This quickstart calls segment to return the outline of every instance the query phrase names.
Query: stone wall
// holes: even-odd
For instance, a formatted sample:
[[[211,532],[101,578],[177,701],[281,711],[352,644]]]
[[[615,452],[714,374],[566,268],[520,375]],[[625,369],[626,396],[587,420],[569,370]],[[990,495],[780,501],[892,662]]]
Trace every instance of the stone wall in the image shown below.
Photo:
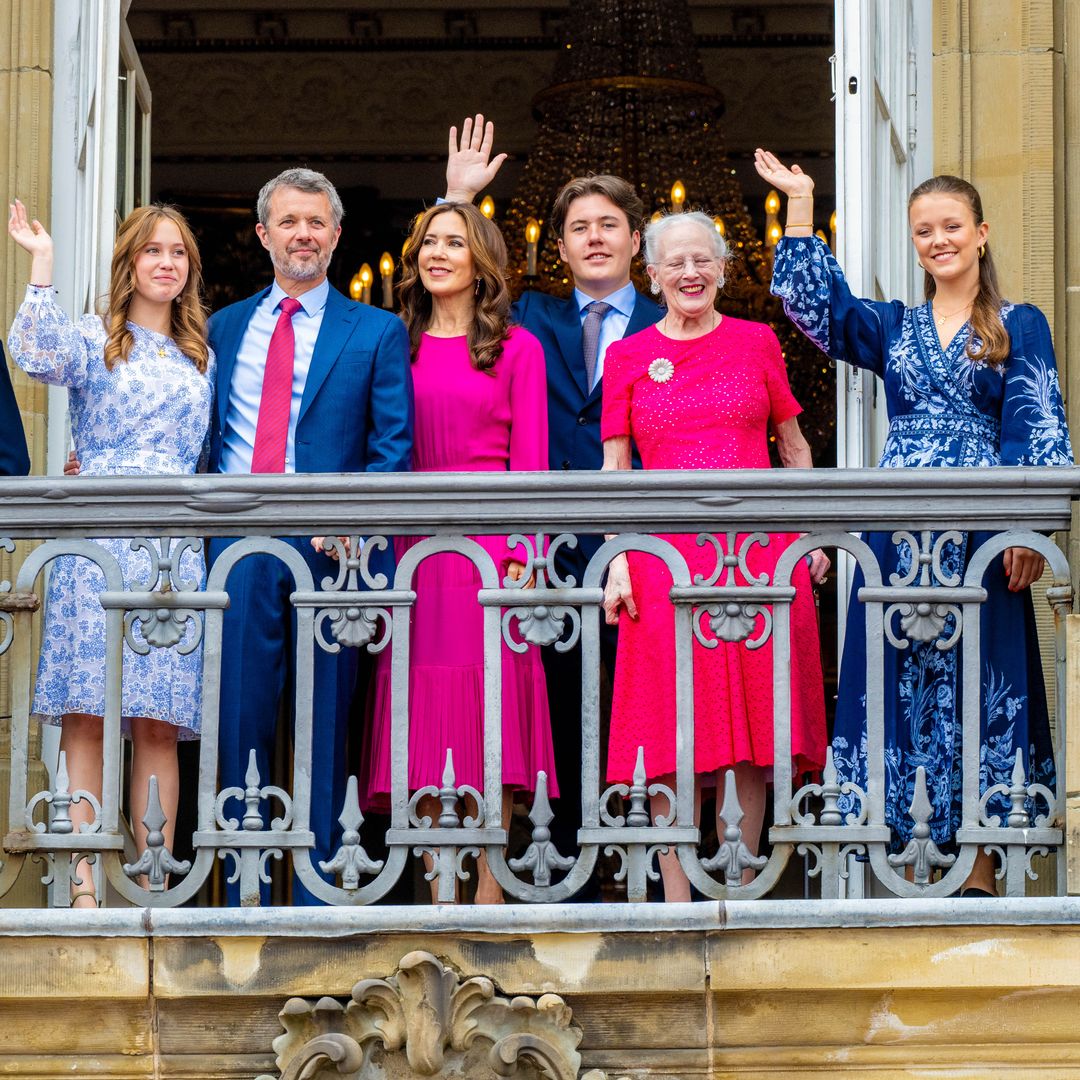
[[[53,58],[53,0],[5,0],[0,6],[0,115],[8,119],[0,139],[0,177],[3,183],[5,216],[7,201],[18,195],[48,225],[51,185]],[[29,445],[33,473],[45,472],[47,425],[47,387],[34,382],[8,364]],[[0,251],[0,324],[4,339],[29,278],[30,259],[4,234]],[[9,657],[0,657],[0,836],[8,830],[7,807],[9,767],[10,680]],[[2,900],[5,907],[40,903],[41,889],[32,875],[28,875]],[[10,579],[15,560],[0,550],[0,581]],[[33,731],[32,757],[38,758],[39,732]],[[45,781],[44,769],[32,773],[32,781]],[[15,557],[21,562],[22,550]]]

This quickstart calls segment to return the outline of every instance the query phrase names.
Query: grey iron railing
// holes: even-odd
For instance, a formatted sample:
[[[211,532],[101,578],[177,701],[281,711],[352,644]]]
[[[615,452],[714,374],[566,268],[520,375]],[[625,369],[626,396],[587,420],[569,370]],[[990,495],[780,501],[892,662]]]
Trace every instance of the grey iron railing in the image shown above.
[[[574,898],[593,874],[601,851],[617,853],[628,900],[644,901],[658,850],[673,848],[693,885],[709,898],[752,899],[770,893],[793,854],[807,855],[823,899],[841,895],[852,854],[866,856],[875,879],[897,896],[948,896],[965,880],[980,847],[998,853],[1008,896],[1023,896],[1033,854],[1058,853],[1058,888],[1064,891],[1065,616],[1072,608],[1069,566],[1049,534],[1069,529],[1080,469],[909,470],[663,472],[607,474],[434,474],[342,476],[22,479],[0,481],[0,544],[11,552],[17,539],[43,540],[0,587],[0,648],[12,667],[11,787],[0,896],[34,860],[44,863],[57,906],[67,905],[71,869],[84,854],[99,858],[114,890],[133,905],[175,907],[198,894],[218,857],[231,859],[244,903],[256,905],[267,859],[289,850],[295,872],[310,892],[330,904],[363,906],[385,896],[402,875],[410,850],[433,853],[440,898],[452,899],[466,853],[484,851],[497,882],[515,900],[548,903]],[[561,641],[582,648],[582,803],[577,850],[555,850],[544,777],[538,777],[528,847],[511,858],[501,803],[501,724],[484,725],[484,789],[475,818],[461,817],[463,795],[449,762],[441,787],[427,790],[443,806],[437,830],[407,788],[408,647],[414,573],[422,559],[448,550],[466,556],[478,568],[484,633],[486,716],[501,716],[501,643],[533,648]],[[994,555],[1017,544],[1044,554],[1055,579],[1047,594],[1056,616],[1058,793],[1027,782],[1018,756],[1005,819],[989,815],[979,783],[979,617],[983,574]],[[670,817],[651,821],[645,767],[629,785],[602,786],[600,754],[599,608],[604,570],[617,551],[650,552],[671,571],[677,687],[677,770]],[[42,571],[51,560],[69,552],[95,561],[106,577],[107,675],[103,795],[85,832],[71,828],[71,793],[61,767],[51,791],[28,792],[32,638]],[[847,551],[863,568],[867,640],[868,783],[865,791],[840,784],[830,761],[818,782],[794,790],[789,720],[791,575],[799,559],[816,547]],[[288,791],[272,786],[251,767],[244,789],[218,790],[218,682],[228,570],[252,551],[278,556],[293,574],[298,633],[293,771]],[[179,867],[162,841],[160,805],[150,790],[149,849],[139,864],[125,864],[120,800],[122,651],[139,621],[149,647],[174,647],[192,622],[203,647],[204,695],[194,862]],[[771,634],[774,644],[774,741],[772,850],[749,885],[740,882],[751,857],[741,833],[737,790],[729,773],[722,816],[728,826],[713,857],[703,855],[694,816],[692,651],[722,638],[750,647]],[[916,784],[913,839],[903,853],[890,855],[885,806],[882,651],[886,642],[937,639],[950,612],[960,632],[941,646],[963,649],[963,814],[955,858],[941,859],[929,834],[924,776]],[[311,862],[312,663],[315,649],[380,648],[399,641],[392,658],[392,796],[386,860],[371,859],[361,843],[362,817],[353,780],[341,809],[342,845],[321,876]],[[748,542],[719,548],[714,573],[692,578],[683,556],[658,533],[724,534],[803,533],[780,557],[772,580],[757,581],[746,569]],[[275,536],[367,536],[361,555],[341,560],[338,577],[317,582],[297,552]],[[141,537],[156,564],[156,580],[127,589],[115,560],[89,537]],[[501,579],[493,560],[469,535],[515,533],[531,552],[523,581],[535,573],[535,588]],[[243,536],[211,567],[204,592],[178,580],[179,550],[209,536]],[[885,580],[859,530],[887,531],[908,537],[918,572]],[[582,581],[563,580],[553,570],[551,553],[575,534],[615,533],[592,558]],[[962,581],[947,577],[934,553],[943,533],[958,530],[995,532],[972,556]],[[393,581],[372,573],[368,558],[384,536],[428,535],[399,561]]]

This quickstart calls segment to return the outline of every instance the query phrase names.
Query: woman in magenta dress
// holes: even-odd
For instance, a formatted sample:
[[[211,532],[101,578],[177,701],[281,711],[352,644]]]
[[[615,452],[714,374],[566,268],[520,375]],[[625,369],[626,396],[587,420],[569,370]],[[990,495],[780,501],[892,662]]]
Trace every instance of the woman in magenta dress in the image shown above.
[[[606,469],[630,467],[630,442],[633,437],[646,469],[768,468],[770,426],[785,466],[810,468],[813,462],[796,417],[801,410],[791,393],[778,341],[769,326],[721,315],[714,307],[729,252],[710,218],[698,212],[662,217],[646,233],[646,262],[654,293],[662,293],[667,312],[657,325],[611,345],[605,360],[602,426]],[[676,761],[674,610],[669,597],[672,577],[654,556],[632,552],[611,561],[604,604],[608,622],[620,623],[608,759],[608,781],[630,780],[640,744],[649,777],[673,786]],[[720,785],[721,773],[734,768],[744,816],[744,841],[755,854],[764,814],[766,773],[773,760],[772,638],[756,650],[722,641],[711,651],[694,642],[695,773],[703,786]],[[828,558],[818,550],[793,575],[796,596],[791,609],[791,750],[797,773],[823,765],[826,737],[817,623],[810,587],[828,572]],[[694,535],[663,536],[680,551],[693,575],[711,576],[718,558],[712,545],[699,546]],[[746,557],[750,572],[769,576],[794,534],[771,534],[768,545],[752,544]],[[689,900],[689,884],[674,853],[659,856],[667,901]],[[668,811],[664,799],[653,814]],[[716,538],[726,552],[725,537]]]
[[[402,310],[412,341],[415,402],[414,469],[418,471],[546,470],[548,452],[545,360],[539,342],[523,328],[509,326],[510,297],[505,283],[506,249],[499,230],[471,205],[444,203],[427,210],[415,224],[403,255]],[[418,599],[413,610],[410,655],[409,789],[440,785],[448,749],[452,750],[456,781],[483,790],[483,647],[479,573],[465,557],[449,552],[424,559],[413,578]],[[557,795],[545,679],[538,650],[515,653],[503,644],[502,659],[504,823],[513,790],[533,791],[538,769],[547,772],[550,795]],[[370,737],[365,746],[364,789],[368,805],[387,806],[390,789],[390,649],[379,655],[373,680]],[[524,570],[525,549],[508,549],[506,536],[476,536],[502,573],[517,581]],[[478,860],[477,902],[501,902],[502,894],[482,855]],[[395,545],[399,559],[420,538],[398,538]],[[418,812],[438,818],[438,802],[425,798]]]

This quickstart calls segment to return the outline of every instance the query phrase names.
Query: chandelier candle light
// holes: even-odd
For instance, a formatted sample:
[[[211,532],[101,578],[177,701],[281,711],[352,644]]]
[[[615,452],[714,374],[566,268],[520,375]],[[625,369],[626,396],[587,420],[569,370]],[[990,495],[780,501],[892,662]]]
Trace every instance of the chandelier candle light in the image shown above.
[[[493,200],[490,195],[485,195],[479,206],[480,212],[489,220],[493,218],[495,213],[495,205]]]
[[[382,289],[382,308],[393,310],[393,288],[394,262],[389,252],[384,252],[380,259],[379,265]]]
[[[358,275],[360,286],[360,299],[362,303],[371,304],[371,294],[373,278],[373,273],[369,264],[365,262],[361,267]]]
[[[525,230],[526,244],[526,276],[532,278],[537,276],[538,245],[540,237],[540,226],[536,218],[530,217],[527,222]]]

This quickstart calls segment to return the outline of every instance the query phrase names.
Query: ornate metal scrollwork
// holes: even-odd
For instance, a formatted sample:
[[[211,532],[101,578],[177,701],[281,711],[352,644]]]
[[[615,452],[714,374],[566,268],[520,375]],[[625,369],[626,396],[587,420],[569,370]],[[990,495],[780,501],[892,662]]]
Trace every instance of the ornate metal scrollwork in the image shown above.
[[[175,539],[166,535],[156,544],[143,536],[130,541],[131,551],[145,551],[151,563],[147,579],[133,585],[133,589],[155,593],[161,597],[161,606],[139,608],[126,612],[124,618],[124,634],[126,643],[136,654],[147,655],[153,649],[166,649],[176,647],[181,654],[190,654],[198,648],[203,636],[203,619],[193,608],[171,606],[168,601],[171,594],[182,592],[192,593],[198,591],[198,582],[180,577],[181,560],[185,553],[199,554],[202,550],[202,541],[194,538]],[[193,631],[185,642],[189,623]],[[136,636],[135,629],[138,624],[140,633]]]
[[[557,652],[565,652],[574,647],[580,637],[581,619],[578,609],[562,604],[542,603],[544,594],[555,588],[573,588],[574,577],[561,578],[554,569],[554,554],[561,546],[576,547],[576,536],[561,534],[551,541],[545,554],[543,533],[530,538],[522,534],[512,534],[506,539],[509,550],[524,547],[526,554],[524,569],[519,579],[504,577],[502,584],[505,589],[523,591],[528,589],[533,603],[512,606],[504,612],[502,620],[502,637],[509,648],[523,654],[529,646],[554,646]],[[511,633],[511,624],[516,621],[521,640],[515,640]]]
[[[924,766],[918,766],[910,812],[915,823],[912,837],[902,853],[887,855],[888,864],[893,867],[912,866],[915,885],[929,885],[933,869],[951,866],[956,860],[956,856],[943,854],[931,837],[931,828],[929,824],[933,811],[928,795]]]
[[[464,860],[470,856],[478,856],[480,848],[473,846],[460,847],[451,842],[440,844],[436,837],[437,832],[429,816],[419,817],[417,808],[422,797],[436,797],[442,808],[438,818],[438,826],[440,830],[480,828],[484,821],[484,807],[482,794],[470,785],[457,786],[452,751],[448,746],[441,787],[431,785],[418,789],[410,799],[408,806],[409,819],[412,826],[427,833],[423,843],[418,843],[413,850],[416,855],[428,854],[432,861],[432,869],[424,875],[426,881],[438,880],[437,903],[450,903],[456,899],[456,881],[467,881],[470,875],[464,868]],[[477,814],[460,819],[457,810],[457,801],[467,795],[471,796],[477,804]]]
[[[575,865],[576,859],[572,857],[565,857],[560,854],[551,839],[550,825],[554,817],[548,797],[546,772],[538,771],[532,808],[529,813],[529,819],[533,825],[531,843],[522,857],[509,859],[508,864],[512,870],[531,872],[534,884],[538,886],[550,886],[552,870],[568,870]]]
[[[359,889],[359,875],[364,874],[369,875],[378,873],[384,866],[384,860],[371,860],[360,841],[360,828],[364,819],[359,806],[357,779],[351,775],[348,779],[343,808],[338,820],[343,829],[342,844],[331,860],[318,862],[322,872],[340,875],[342,887],[347,890]]]
[[[860,825],[865,823],[868,812],[868,799],[866,794],[857,784],[847,781],[841,784],[834,762],[832,745],[826,747],[826,760],[820,784],[806,784],[795,793],[790,803],[793,820],[799,825],[810,825],[819,824],[823,826]],[[803,799],[812,795],[822,798],[823,805],[816,822],[812,812],[803,813],[800,807]],[[844,815],[838,803],[843,795],[853,795],[858,800],[859,814],[849,813]]]
[[[936,641],[936,647],[943,652],[951,649],[959,640],[962,630],[962,613],[960,607],[954,604],[934,604],[923,601],[916,603],[896,603],[889,606],[884,612],[884,627],[887,638],[893,646],[899,649],[907,649],[910,640],[925,643]],[[898,637],[893,630],[893,615],[900,613],[900,625],[905,637]],[[952,631],[946,640],[940,640],[950,614],[954,620]]]
[[[900,570],[890,574],[890,584],[897,586],[917,586],[922,589],[936,586],[955,587],[961,584],[959,564],[965,538],[962,533],[951,530],[940,533],[935,537],[932,531],[922,530],[917,538],[911,533],[903,530],[892,533],[892,543],[906,546],[910,562],[904,570],[905,559],[901,553]],[[915,602],[900,602],[889,605],[883,616],[886,636],[892,645],[899,649],[906,649],[911,641],[922,643],[936,642],[936,648],[944,652],[954,647],[961,635],[963,616],[959,605],[952,603],[938,603],[923,599]],[[897,636],[893,628],[893,618],[899,612],[900,628],[904,637]],[[953,619],[953,630],[946,639],[940,640],[951,615]],[[945,545],[952,545],[956,550],[946,556]],[[952,570],[947,564],[956,564]]]
[[[991,798],[999,794],[1007,796],[1010,803],[1010,809],[1006,817],[1006,827],[1024,829],[1032,827],[1031,817],[1027,809],[1027,801],[1042,798],[1050,812],[1037,816],[1033,825],[1037,828],[1048,827],[1055,803],[1054,794],[1043,784],[1027,784],[1022,749],[1017,747],[1009,784],[999,784],[989,787],[981,797],[979,805],[979,819],[981,824],[995,828],[1002,826],[1001,818],[997,815],[989,816],[987,808]]]
[[[3,627],[3,636],[0,640],[0,656],[7,652],[13,640],[14,626],[14,620],[10,612],[0,610],[0,627]],[[15,550],[14,541],[6,537],[0,537],[0,551],[11,553]],[[0,594],[9,594],[11,589],[11,580],[0,580]]]
[[[71,792],[69,788],[70,781],[67,766],[66,751],[60,750],[55,778],[55,789],[38,792],[29,801],[24,813],[25,824],[28,829],[39,834],[71,835],[74,831],[74,824],[70,815],[70,806],[75,803],[87,802],[93,810],[93,820],[81,824],[79,830],[81,834],[95,833],[100,831],[101,804],[91,792],[81,789]],[[52,809],[51,820],[47,822],[34,822],[34,813],[37,806],[42,804],[50,805]]]
[[[578,1049],[583,1034],[566,1003],[557,995],[501,997],[490,979],[481,976],[464,979],[430,953],[419,951],[404,955],[394,975],[384,979],[365,979],[356,983],[346,1005],[325,997],[313,1002],[290,998],[279,1015],[284,1031],[273,1043],[280,1080],[295,1080],[320,1073],[314,1066],[333,1065],[340,1074],[357,1073],[371,1063],[378,1048],[386,1062],[395,1059],[394,1076],[405,1066],[413,1076],[441,1078],[491,1074],[514,1078],[526,1062],[549,1080],[578,1080],[581,1063]],[[588,1080],[608,1080],[601,1070],[587,1072]]]
[[[735,552],[738,533],[728,531],[725,535],[727,551],[725,551],[716,535],[709,533],[698,534],[696,541],[699,546],[711,545],[714,549],[717,561],[714,569],[708,578],[699,574],[694,576],[693,581],[696,586],[709,587],[716,585],[722,573],[726,573],[723,587],[737,587],[735,575],[737,569],[749,584],[763,585],[768,583],[769,578],[767,573],[753,574],[748,567],[748,554],[751,547],[756,544],[766,548],[770,541],[769,535],[760,531],[744,535],[742,543]]]
[[[725,790],[720,815],[725,825],[724,835],[716,855],[711,858],[701,860],[702,867],[708,871],[723,871],[726,886],[733,887],[742,885],[742,876],[745,869],[760,870],[768,863],[767,856],[754,856],[743,840],[741,823],[745,815],[739,801],[734,771],[729,769],[725,774]]]
[[[335,653],[342,648],[361,648],[366,646],[369,653],[377,654],[387,647],[391,637],[392,620],[389,612],[384,608],[358,605],[343,607],[326,608],[319,611],[314,621],[314,634],[317,642],[324,651]],[[333,643],[325,638],[325,623],[329,620]],[[380,619],[383,626],[383,633],[376,639],[376,634]]]
[[[314,622],[314,636],[319,647],[328,653],[337,653],[342,648],[366,648],[369,653],[376,654],[384,650],[391,640],[392,622],[390,614],[385,608],[360,602],[353,595],[352,602],[343,602],[318,610]],[[386,575],[371,573],[370,562],[373,553],[389,548],[387,538],[380,536],[364,538],[358,535],[343,537],[326,534],[322,540],[325,551],[337,560],[337,576],[322,578],[322,589],[328,593],[357,594],[362,584],[372,590],[384,589],[388,583]],[[332,640],[327,639],[325,632],[328,621]],[[377,634],[380,619],[383,627],[381,635]]]
[[[723,604],[711,604],[694,610],[693,627],[695,638],[705,648],[716,649],[721,641],[736,643],[746,641],[747,648],[752,650],[762,647],[771,636],[773,623],[771,609],[762,605],[730,601]],[[709,626],[716,638],[706,638],[700,622],[704,615],[709,615]],[[749,639],[760,614],[763,624],[761,631],[756,638]]]
[[[161,805],[156,774],[150,776],[148,786],[147,809],[142,820],[147,830],[147,846],[135,863],[122,865],[123,872],[133,880],[145,874],[151,892],[164,892],[169,874],[186,874],[191,868],[190,861],[177,861],[166,846],[163,830],[167,820]]]

